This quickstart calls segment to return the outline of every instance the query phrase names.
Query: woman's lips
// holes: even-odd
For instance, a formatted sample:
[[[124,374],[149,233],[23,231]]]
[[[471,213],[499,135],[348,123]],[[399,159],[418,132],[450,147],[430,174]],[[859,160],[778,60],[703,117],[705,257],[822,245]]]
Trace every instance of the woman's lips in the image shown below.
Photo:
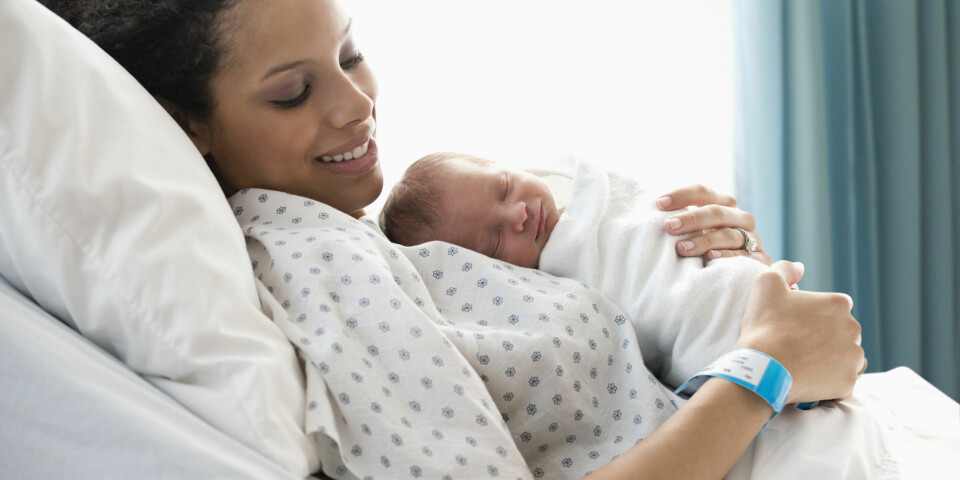
[[[324,162],[336,162],[347,161],[362,157],[368,150],[369,146],[369,139],[368,139],[361,142],[361,144],[348,148],[342,153],[335,155],[329,155],[321,156],[320,160]]]
[[[369,170],[378,163],[378,149],[375,139],[372,137],[362,143],[350,148],[345,152],[341,154],[330,156],[322,156],[317,158],[317,162],[327,168],[336,172],[346,174],[353,174],[365,172]]]

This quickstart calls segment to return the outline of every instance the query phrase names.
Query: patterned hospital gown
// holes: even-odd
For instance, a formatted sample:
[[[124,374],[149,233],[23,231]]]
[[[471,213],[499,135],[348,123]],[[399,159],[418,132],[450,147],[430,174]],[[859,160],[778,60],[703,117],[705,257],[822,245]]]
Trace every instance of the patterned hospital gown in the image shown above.
[[[281,192],[252,189],[239,192],[229,200],[246,236],[254,273],[266,290],[265,309],[273,308],[274,319],[297,349],[305,369],[308,395],[305,428],[315,441],[324,474],[337,478],[510,478],[578,478],[601,467],[643,439],[676,410],[681,402],[644,367],[635,333],[622,311],[599,292],[578,282],[511,265],[447,243],[433,242],[412,248],[390,244],[371,219],[356,220],[321,203]]]

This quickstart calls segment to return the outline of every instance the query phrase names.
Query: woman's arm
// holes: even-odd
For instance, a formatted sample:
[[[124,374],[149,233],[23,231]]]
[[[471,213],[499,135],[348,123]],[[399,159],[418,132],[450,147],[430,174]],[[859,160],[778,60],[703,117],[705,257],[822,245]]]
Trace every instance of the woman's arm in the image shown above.
[[[720,194],[701,184],[678,189],[668,193],[657,200],[657,207],[662,211],[679,211],[666,220],[664,227],[672,235],[680,235],[700,231],[698,235],[678,241],[676,248],[679,255],[688,257],[703,256],[708,260],[721,257],[742,256],[749,256],[767,265],[771,265],[771,258],[763,249],[763,242],[755,231],[755,219],[751,214],[738,208],[736,200],[732,196]],[[743,228],[750,237],[757,241],[757,250],[751,254],[743,249],[745,237],[737,228]],[[701,207],[696,209],[680,211],[691,206]]]
[[[793,376],[793,387],[787,400],[792,403],[829,398],[847,398],[852,391],[863,360],[863,351],[858,342],[860,327],[850,314],[851,303],[847,295],[794,291],[789,288],[803,277],[802,264],[780,262],[759,275],[753,285],[741,328],[741,334],[735,348],[750,348],[767,353],[783,365]],[[590,477],[594,479],[664,478],[717,479],[726,474],[773,413],[772,408],[757,395],[723,378],[711,378],[666,422],[649,437]]]

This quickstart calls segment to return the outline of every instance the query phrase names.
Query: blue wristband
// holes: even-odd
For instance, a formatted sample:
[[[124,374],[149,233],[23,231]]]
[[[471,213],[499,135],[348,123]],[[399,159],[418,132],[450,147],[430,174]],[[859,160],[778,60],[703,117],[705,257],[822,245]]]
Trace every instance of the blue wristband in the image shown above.
[[[708,378],[712,376],[724,378],[744,387],[760,396],[773,408],[774,412],[772,418],[781,412],[787,401],[792,385],[792,376],[782,365],[770,356],[758,351],[749,349],[741,349],[729,352],[689,379],[674,392],[678,394],[693,395]]]

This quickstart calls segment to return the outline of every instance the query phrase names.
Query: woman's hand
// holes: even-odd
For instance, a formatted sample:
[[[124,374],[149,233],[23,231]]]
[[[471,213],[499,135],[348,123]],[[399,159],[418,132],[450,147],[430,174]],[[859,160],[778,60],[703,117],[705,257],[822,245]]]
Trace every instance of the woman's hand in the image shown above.
[[[732,196],[720,194],[703,185],[695,185],[678,189],[660,197],[657,201],[658,208],[663,211],[681,210],[691,206],[701,207],[695,209],[678,212],[666,220],[664,226],[666,231],[676,236],[699,231],[697,235],[678,241],[676,247],[678,254],[686,257],[703,256],[708,261],[719,257],[747,256],[767,265],[771,265],[771,258],[763,249],[763,244],[759,236],[755,231],[755,219],[751,214],[738,208],[736,200]],[[741,228],[758,243],[755,252],[751,253],[744,249],[745,237],[737,228]]]
[[[750,348],[766,353],[781,363],[792,374],[794,384],[787,402],[793,403],[850,397],[860,372],[865,365],[864,352],[859,343],[861,327],[851,314],[852,300],[849,296],[841,293],[804,292],[790,289],[803,275],[803,264],[780,261],[759,275],[753,284],[741,325],[740,336],[735,348]]]
[[[788,401],[792,403],[850,397],[859,371],[864,365],[863,351],[859,344],[860,324],[849,314],[853,301],[845,294],[805,292],[790,289],[803,275],[802,263],[779,262],[757,276],[752,288],[741,325],[740,337],[734,348],[750,348],[766,353],[781,363],[794,378]],[[644,440],[592,474],[589,479],[658,478],[711,479],[724,477],[771,416],[773,409],[760,397],[736,384],[720,378],[710,378],[681,408]]]
[[[853,301],[845,294],[804,292],[790,289],[803,275],[802,263],[779,262],[757,276],[752,288],[741,325],[740,337],[734,348],[750,348],[766,353],[781,363],[794,378],[788,402],[793,403],[849,397],[864,360],[858,341],[860,326],[850,314]],[[711,479],[724,477],[771,416],[773,409],[760,397],[736,384],[720,378],[710,378],[681,408],[644,440],[592,474],[589,479],[658,478]]]

